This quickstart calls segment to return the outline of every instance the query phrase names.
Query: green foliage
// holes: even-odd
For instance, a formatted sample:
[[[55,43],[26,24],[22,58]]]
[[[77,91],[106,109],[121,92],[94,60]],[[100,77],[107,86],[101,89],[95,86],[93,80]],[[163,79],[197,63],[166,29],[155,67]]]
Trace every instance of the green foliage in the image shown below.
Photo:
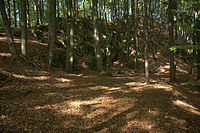
[[[149,70],[149,73],[157,73],[157,71],[155,70],[151,70],[153,69]]]
[[[200,87],[200,82],[184,82],[186,83],[181,83],[181,85],[187,85],[196,86]]]
[[[113,76],[111,71],[104,71],[104,70],[99,74],[108,76],[112,77]]]
[[[125,74],[125,72],[123,72],[123,71],[119,69],[119,70],[116,71],[116,74]]]
[[[96,64],[97,62],[95,57],[91,55],[87,57],[85,61],[86,66],[91,69],[94,70],[96,70],[97,66]]]
[[[190,29],[184,29],[187,31],[200,31],[200,29],[192,28],[188,28]]]
[[[194,49],[195,50],[200,49],[200,45],[175,45],[169,48],[171,51],[178,49],[186,50],[190,49]]]

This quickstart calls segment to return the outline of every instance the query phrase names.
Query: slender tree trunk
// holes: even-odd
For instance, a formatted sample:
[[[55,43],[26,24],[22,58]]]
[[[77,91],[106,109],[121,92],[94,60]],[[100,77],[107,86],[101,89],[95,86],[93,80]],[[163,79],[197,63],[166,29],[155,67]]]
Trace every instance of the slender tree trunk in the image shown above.
[[[86,18],[86,12],[85,8],[86,0],[84,0],[83,3],[84,14],[84,18]]]
[[[21,12],[22,10],[21,17],[21,32],[22,30],[21,37],[21,51],[22,55],[27,56],[27,23],[26,8],[26,0],[21,0]]]
[[[69,5],[70,11],[71,21],[70,30],[68,34],[67,32],[70,42],[71,43],[68,43],[66,50],[66,62],[65,71],[69,73],[72,73],[73,71],[74,54],[73,50],[74,44],[74,13],[73,8],[72,4],[73,5],[72,1],[70,1]],[[66,21],[68,21],[67,14],[65,17]],[[67,0],[65,0],[66,6],[67,4]],[[69,28],[68,23],[67,24],[67,28]]]
[[[75,9],[73,9],[74,15],[75,18],[77,14],[77,6],[76,1],[78,0],[73,0],[71,1],[75,3],[72,3],[72,7]]]
[[[0,0],[0,9],[3,22],[3,26],[6,32],[9,44],[10,50],[11,51],[12,59],[15,60],[18,58],[18,55],[15,43],[14,42],[12,33],[10,29],[9,21],[5,10],[5,4],[4,0]]]
[[[3,21],[1,17],[0,18],[0,28],[3,28]]]
[[[48,62],[50,68],[52,68],[53,58],[55,49],[56,37],[56,1],[54,0],[48,0],[49,16],[49,21],[48,19],[49,23],[48,27],[49,33],[48,40],[48,44],[49,52],[48,50],[49,55]]]
[[[98,8],[99,6],[99,16],[98,14],[100,21],[102,16],[101,10],[102,12],[101,4],[102,6],[102,1],[100,1],[99,4]]]
[[[94,28],[94,32],[95,48],[95,52],[97,63],[97,67],[98,71],[102,71],[103,67],[102,56],[101,48],[99,42],[98,28],[98,24],[97,9],[97,0],[92,0],[93,10],[93,18]]]
[[[193,36],[194,42],[193,40],[194,45],[196,45],[200,46],[200,30],[199,32],[200,26],[200,20],[199,13],[200,15],[199,11],[200,12],[198,9],[195,9],[194,12],[194,22],[195,20],[194,28],[195,30]],[[200,49],[198,49],[197,52],[197,58],[196,56],[197,63],[196,67],[197,71],[197,81],[200,82]],[[194,0],[193,3],[195,5],[199,4],[198,3],[198,0]]]
[[[133,30],[134,39],[133,37],[134,41],[135,54],[134,63],[135,61],[134,69],[135,67],[135,72],[137,72],[137,63],[138,59],[137,58],[138,55],[137,40],[138,42],[137,37],[137,29],[138,31],[137,26],[138,26],[137,23],[137,18],[136,17],[137,13],[136,15],[137,12],[135,8],[135,4],[135,0],[132,0],[131,3],[132,17],[133,25],[132,32]],[[137,5],[139,3],[137,2],[136,2]]]
[[[11,27],[11,13],[10,4],[10,0],[7,0],[7,8],[8,16],[9,24]]]
[[[29,29],[31,26],[30,13],[30,7],[29,0],[26,0],[26,5],[27,3],[26,7],[27,6],[26,10],[27,16],[27,25]]]
[[[126,21],[125,19],[126,31],[126,44],[127,42],[126,51],[126,61],[129,61],[130,47],[130,33],[129,26],[130,28],[129,23],[129,0],[125,0],[125,13]]]
[[[106,0],[104,0],[103,12],[104,12],[105,23],[106,37],[106,66],[109,66],[110,64],[110,57],[111,53],[109,49],[109,44],[108,39],[109,41],[108,27],[107,19],[106,6]]]
[[[118,0],[118,5],[119,15],[117,16],[122,17],[122,11],[121,4],[121,0]]]
[[[79,3],[78,5],[79,1],[77,0],[76,4],[77,3],[76,9],[77,7],[76,11],[77,9],[76,15],[77,13],[77,17],[78,19],[79,11]]]
[[[169,47],[170,47],[174,45],[174,23],[173,16],[174,18],[173,14],[174,4],[174,0],[169,0],[168,11],[169,14],[168,15],[169,19],[168,17],[169,21],[169,28],[168,26],[169,30]],[[170,82],[174,82],[176,78],[176,74],[175,69],[176,69],[175,64],[174,51],[170,51]]]
[[[148,34],[149,36],[148,31],[148,16],[147,9],[148,11],[147,6],[148,0],[144,0],[144,8],[145,12],[144,21],[144,26],[145,38],[144,36],[145,42],[145,76],[146,80],[145,78],[145,83],[148,84],[150,83],[149,78],[149,69],[148,54],[148,50],[149,38]]]
[[[110,12],[111,16],[111,21],[113,18],[113,8],[112,4],[113,0],[110,0],[110,10],[111,14]]]
[[[35,4],[34,6],[35,14],[35,20],[34,33],[37,40],[39,40],[38,31],[37,31],[39,23],[39,17],[38,4],[38,0],[34,0]],[[49,8],[49,10],[50,10],[50,9]]]
[[[114,13],[114,17],[116,20],[117,16],[117,11],[116,4],[116,0],[114,0],[113,7]]]
[[[17,27],[17,20],[16,7],[16,2],[17,1],[13,0],[13,7],[14,19],[14,25],[16,29]]]
[[[21,12],[20,3],[21,2],[17,1],[18,14],[19,26],[21,23]]]
[[[57,0],[57,18],[61,17],[60,16],[60,12],[59,5],[59,0]]]
[[[38,1],[40,2],[39,7],[40,11],[39,9],[40,13],[40,20],[41,24],[44,24],[44,16],[43,3],[44,5],[43,0]]]

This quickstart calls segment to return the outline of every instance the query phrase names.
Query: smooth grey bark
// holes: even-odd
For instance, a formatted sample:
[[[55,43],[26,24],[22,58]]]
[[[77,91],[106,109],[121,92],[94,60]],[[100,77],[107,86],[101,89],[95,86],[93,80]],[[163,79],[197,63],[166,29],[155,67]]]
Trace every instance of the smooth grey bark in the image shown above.
[[[26,4],[27,8],[26,6],[27,19],[27,28],[30,28],[31,26],[30,13],[30,7],[29,0],[26,0]]]
[[[21,23],[21,13],[20,2],[19,1],[15,1],[17,2],[18,14],[19,26]]]
[[[13,0],[13,7],[14,19],[14,27],[17,28],[17,20],[16,7],[16,2],[17,1]]]
[[[9,21],[5,10],[5,4],[4,0],[0,0],[0,9],[3,22],[3,26],[6,32],[7,37],[9,44],[10,49],[13,61],[14,59],[15,61],[18,57],[18,55],[15,43],[14,42],[12,33],[10,29]]]
[[[103,12],[104,12],[105,23],[106,37],[106,65],[109,66],[110,64],[110,57],[111,53],[109,48],[109,44],[108,39],[109,41],[108,27],[107,19],[106,6],[106,0],[104,0]]]
[[[39,39],[37,31],[39,23],[39,14],[38,7],[39,9],[38,4],[38,0],[34,0],[35,5],[34,3],[35,16],[35,20],[34,31],[34,36],[35,36],[38,41]]]
[[[102,55],[101,48],[99,42],[98,24],[97,9],[97,0],[92,0],[92,8],[93,12],[92,15],[93,13],[93,18],[94,32],[95,48],[95,54],[97,62],[97,69],[98,71],[102,71],[103,69]]]
[[[67,32],[67,36],[68,38],[66,39],[70,41],[67,41],[66,55],[66,59],[65,72],[72,73],[73,71],[74,55],[73,49],[74,45],[74,13],[72,3],[72,2],[71,0],[69,4],[70,12],[71,19],[70,30],[69,28],[67,14],[65,14],[66,25],[67,29],[66,28]],[[65,0],[65,4],[68,5],[68,0]],[[68,10],[66,6],[66,10],[65,12],[69,11]]]
[[[145,83],[148,84],[150,83],[149,78],[149,67],[148,54],[148,50],[149,38],[148,34],[149,36],[148,31],[148,16],[147,9],[148,11],[147,6],[148,0],[144,0],[144,9],[145,13],[144,18],[144,30],[145,38],[144,36],[145,44]]]
[[[49,13],[48,17],[49,15],[48,21],[49,25],[48,26],[48,57],[49,55],[48,60],[48,64],[50,68],[52,68],[53,58],[55,50],[56,36],[56,1],[54,0],[48,0],[48,8]]]
[[[11,27],[11,13],[10,4],[10,0],[7,0],[7,8],[8,18],[9,24]]]
[[[22,55],[27,56],[27,18],[26,14],[27,16],[26,11],[26,0],[21,0],[21,12],[22,10],[21,17],[21,51]]]

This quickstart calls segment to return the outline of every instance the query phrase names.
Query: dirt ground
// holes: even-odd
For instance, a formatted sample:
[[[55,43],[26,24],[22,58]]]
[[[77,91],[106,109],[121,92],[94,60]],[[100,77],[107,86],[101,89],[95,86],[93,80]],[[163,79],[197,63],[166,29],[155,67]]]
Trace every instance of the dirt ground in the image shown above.
[[[113,76],[107,76],[85,68],[75,72],[74,74],[67,74],[59,69],[50,70],[45,68],[45,64],[38,60],[33,54],[29,57],[39,65],[41,69],[19,62],[12,62],[5,36],[0,36],[0,92],[0,133],[7,133],[29,132],[38,133],[55,133],[59,132],[68,133],[92,133],[96,132],[101,133],[143,133],[147,132],[154,133],[177,133],[181,132],[192,133],[196,133],[200,132],[200,92],[198,88],[180,85],[180,82],[185,80],[187,75],[183,65],[178,67],[182,73],[178,73],[180,81],[175,83],[169,83],[169,69],[167,61],[159,67],[157,72],[150,75],[151,81],[150,85],[144,84],[144,73],[134,73],[134,71],[128,69],[124,69],[125,74],[113,74]],[[46,44],[39,43],[29,39],[29,43],[36,54],[42,54],[44,55]],[[15,41],[19,46],[20,40],[15,38]],[[43,50],[39,48],[40,46]]]

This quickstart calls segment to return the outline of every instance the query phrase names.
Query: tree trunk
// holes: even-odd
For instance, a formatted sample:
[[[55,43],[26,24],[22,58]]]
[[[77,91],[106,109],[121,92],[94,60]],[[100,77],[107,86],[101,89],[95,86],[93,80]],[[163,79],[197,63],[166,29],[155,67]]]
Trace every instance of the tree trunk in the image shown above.
[[[18,58],[18,55],[15,43],[14,42],[12,33],[10,29],[9,21],[5,10],[5,4],[4,0],[0,0],[0,9],[3,22],[3,26],[6,32],[9,44],[10,50],[11,51],[12,59],[15,60]]]
[[[135,66],[134,64],[135,72],[137,72],[137,66],[138,58],[137,60],[138,54],[138,47],[137,43],[138,39],[137,34],[138,28],[137,30],[138,24],[137,23],[137,19],[136,14],[137,16],[137,10],[136,12],[137,9],[135,7],[135,0],[132,0],[131,3],[132,16],[133,28],[132,30],[134,35],[134,39],[133,37],[134,43],[133,41],[135,50],[135,59],[134,57]],[[136,4],[138,4],[137,0],[136,0]]]
[[[35,4],[34,6],[35,14],[35,20],[34,33],[37,40],[39,40],[39,38],[37,28],[39,24],[39,17],[38,4],[38,0],[34,0]]]
[[[10,27],[11,27],[11,15],[10,4],[10,0],[7,0],[7,7],[8,19]]]
[[[92,0],[93,18],[94,28],[94,32],[95,48],[95,52],[97,63],[97,67],[98,71],[102,71],[103,67],[102,56],[101,48],[99,42],[98,28],[98,24],[97,11],[97,0]]]
[[[26,0],[21,0],[21,12],[22,10],[21,17],[21,51],[22,55],[27,56],[27,18],[26,14],[27,16],[26,11]]]
[[[14,25],[16,29],[17,27],[17,20],[16,7],[16,2],[17,1],[13,0],[13,7],[14,19]]]
[[[176,1],[172,0],[169,0],[168,11],[169,14],[168,15],[169,19],[168,17],[169,21],[169,28],[168,26],[169,30],[169,47],[173,46],[174,44],[174,19],[173,21],[174,16],[173,13],[174,15],[173,11],[174,7],[174,2]],[[175,64],[174,51],[170,51],[170,82],[174,82],[176,79],[176,68]]]
[[[18,14],[19,26],[21,23],[21,12],[20,3],[21,2],[17,1]]]
[[[27,17],[27,25],[29,29],[31,26],[30,13],[29,8],[30,10],[30,7],[29,0],[26,0],[27,8],[26,7]]]
[[[70,31],[68,31],[67,36],[69,37],[70,43],[68,43],[66,50],[66,62],[65,71],[69,73],[72,73],[73,72],[74,56],[73,50],[74,44],[74,13],[73,8],[72,4],[73,5],[72,1],[70,1],[69,5],[71,17],[71,22]],[[65,17],[65,18],[67,22],[66,24],[68,25],[66,27],[68,28],[67,31],[69,28],[68,23],[68,19],[66,14]],[[66,6],[67,4],[67,0],[65,0]]]
[[[199,45],[200,47],[200,30],[199,32],[200,28],[200,18],[199,16],[200,12],[197,8],[194,12],[195,12],[194,19],[195,22],[194,27],[195,31],[194,32],[194,38],[193,36],[194,42],[193,40],[194,44],[195,45]],[[196,67],[197,71],[197,81],[200,82],[200,49],[198,49],[197,52],[197,58],[196,56],[197,63]],[[197,5],[198,1],[199,0],[196,0],[192,2],[194,3],[192,4]]]
[[[148,84],[150,83],[149,78],[149,69],[148,54],[148,50],[149,38],[148,34],[149,36],[148,31],[148,16],[147,9],[148,11],[147,6],[148,1],[146,0],[144,0],[144,8],[145,12],[144,21],[144,30],[145,34],[144,32],[145,36],[144,38],[145,40],[145,83]]]
[[[129,31],[130,33],[129,26],[130,28],[129,23],[129,0],[125,0],[125,17],[126,21],[125,19],[126,31],[126,44],[127,42],[126,49],[126,61],[129,61],[130,47],[130,35]]]
[[[49,20],[48,18],[49,23],[48,28],[49,35],[48,36],[48,49],[49,47],[48,56],[49,54],[48,63],[50,68],[52,68],[53,58],[55,50],[56,36],[56,1],[54,0],[48,0],[49,16]]]
[[[43,0],[40,0],[40,6],[39,4],[40,14],[40,18],[41,24],[44,24],[44,16],[43,3],[44,5]]]
[[[106,6],[106,0],[104,0],[103,12],[104,12],[105,23],[106,37],[106,66],[109,66],[110,64],[110,57],[111,53],[109,49],[109,44],[108,39],[109,41],[108,27],[107,19]]]
[[[61,17],[60,16],[60,12],[59,5],[59,0],[57,0],[57,18]]]

